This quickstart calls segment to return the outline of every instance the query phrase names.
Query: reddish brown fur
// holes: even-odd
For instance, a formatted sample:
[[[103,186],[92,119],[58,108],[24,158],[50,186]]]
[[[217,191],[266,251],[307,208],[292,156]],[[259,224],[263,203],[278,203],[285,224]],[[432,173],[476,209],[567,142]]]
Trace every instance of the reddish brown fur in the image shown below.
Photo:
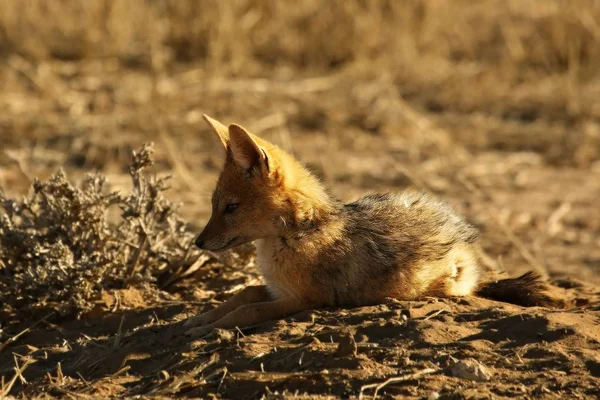
[[[215,251],[224,250],[249,241],[256,240],[258,265],[266,282],[266,286],[248,287],[217,308],[187,321],[186,326],[201,326],[187,331],[191,335],[204,335],[214,328],[228,328],[251,325],[306,309],[339,305],[357,306],[382,302],[389,297],[405,300],[417,299],[426,296],[462,296],[476,293],[506,301],[513,299],[526,305],[549,304],[542,281],[529,277],[484,284],[475,249],[478,231],[445,204],[424,194],[409,191],[396,195],[369,195],[353,203],[344,204],[331,197],[319,181],[295,159],[274,145],[254,136],[238,125],[225,126],[209,117],[204,117],[222,142],[226,154],[224,166],[212,198],[213,213],[207,225],[196,241],[198,247]]]

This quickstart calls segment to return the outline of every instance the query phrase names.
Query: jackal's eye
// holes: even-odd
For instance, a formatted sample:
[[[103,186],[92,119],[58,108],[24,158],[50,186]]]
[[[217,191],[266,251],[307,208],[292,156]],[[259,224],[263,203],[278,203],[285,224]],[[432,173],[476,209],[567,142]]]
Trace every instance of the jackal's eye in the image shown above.
[[[224,213],[227,214],[233,213],[238,207],[239,204],[237,203],[229,203],[225,208]]]

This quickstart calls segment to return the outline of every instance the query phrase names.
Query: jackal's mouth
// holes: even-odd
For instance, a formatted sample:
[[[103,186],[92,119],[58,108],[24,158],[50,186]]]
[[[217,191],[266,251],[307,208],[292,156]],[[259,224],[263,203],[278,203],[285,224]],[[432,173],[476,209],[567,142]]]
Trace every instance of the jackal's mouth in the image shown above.
[[[240,238],[239,236],[233,238],[229,241],[223,246],[217,249],[213,250],[214,251],[222,251],[234,246],[235,246],[235,242]]]

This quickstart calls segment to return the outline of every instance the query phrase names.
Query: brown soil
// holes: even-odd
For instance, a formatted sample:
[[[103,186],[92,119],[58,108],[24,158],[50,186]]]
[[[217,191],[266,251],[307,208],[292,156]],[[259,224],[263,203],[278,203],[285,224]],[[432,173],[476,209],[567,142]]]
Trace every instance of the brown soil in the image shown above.
[[[249,61],[247,72],[233,55],[231,70],[217,72],[207,60],[175,60],[160,70],[114,58],[35,56],[15,45],[0,65],[0,186],[13,197],[24,194],[34,177],[45,179],[62,166],[74,182],[90,171],[101,171],[112,189],[129,190],[127,169],[132,151],[146,141],[155,141],[158,174],[172,174],[170,200],[182,203],[181,213],[197,233],[210,215],[210,193],[222,161],[219,146],[200,117],[202,113],[240,124],[293,152],[327,183],[338,197],[348,201],[369,192],[421,188],[445,199],[482,230],[481,243],[489,264],[513,276],[531,269],[544,273],[574,305],[568,310],[525,308],[477,298],[393,301],[375,307],[315,310],[241,331],[218,331],[208,338],[191,341],[183,336],[185,317],[210,308],[244,286],[260,282],[251,247],[216,259],[208,254],[195,274],[158,292],[140,284],[105,292],[95,309],[78,318],[13,313],[0,322],[0,372],[3,380],[1,391],[17,397],[196,397],[203,398],[374,397],[376,384],[400,376],[377,389],[377,397],[468,399],[491,398],[598,398],[600,392],[600,110],[593,101],[598,92],[598,75],[592,75],[594,58],[583,50],[599,45],[583,33],[581,63],[576,72],[542,52],[527,51],[536,43],[551,48],[542,34],[553,27],[555,15],[568,15],[547,10],[539,20],[515,17],[512,27],[525,54],[503,65],[505,43],[494,42],[492,0],[460,18],[473,22],[480,13],[486,18],[463,28],[475,38],[473,25],[484,26],[479,43],[434,30],[428,35],[444,35],[446,46],[460,46],[441,51],[430,37],[410,62],[384,59],[368,62],[342,47],[339,65],[327,58],[311,63],[305,48],[293,50],[279,61]],[[487,368],[480,381],[452,374],[460,361]],[[531,43],[524,39],[533,27],[539,31]],[[335,58],[330,47],[318,50]],[[600,21],[596,8],[590,17]]]

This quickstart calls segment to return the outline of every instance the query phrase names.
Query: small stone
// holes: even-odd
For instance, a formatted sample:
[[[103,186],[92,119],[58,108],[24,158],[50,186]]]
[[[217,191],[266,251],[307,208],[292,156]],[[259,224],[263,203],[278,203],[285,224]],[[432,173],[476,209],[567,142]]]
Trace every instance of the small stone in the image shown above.
[[[434,391],[435,392],[430,393],[427,399],[430,400],[436,400],[440,398],[440,394],[438,392]]]
[[[216,338],[222,342],[229,342],[233,340],[235,336],[233,332],[228,330],[220,329],[219,330],[218,328],[214,330],[214,334]]]
[[[335,354],[336,357],[340,357],[357,356],[357,345],[354,337],[351,333],[347,333],[341,337],[341,338],[336,351]]]
[[[475,381],[488,381],[491,379],[492,375],[488,368],[474,359],[470,358],[465,360],[461,360],[456,363],[450,368],[452,375],[459,378],[464,379]]]
[[[406,322],[410,317],[411,319],[411,313],[410,309],[403,308],[403,309],[396,310],[396,315],[399,320],[402,321]]]
[[[369,337],[367,335],[363,334],[361,334],[358,339],[358,342],[363,343],[368,343],[369,341]]]

